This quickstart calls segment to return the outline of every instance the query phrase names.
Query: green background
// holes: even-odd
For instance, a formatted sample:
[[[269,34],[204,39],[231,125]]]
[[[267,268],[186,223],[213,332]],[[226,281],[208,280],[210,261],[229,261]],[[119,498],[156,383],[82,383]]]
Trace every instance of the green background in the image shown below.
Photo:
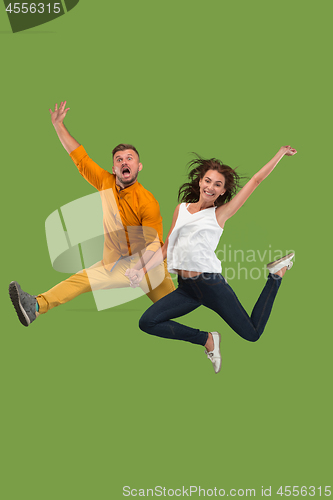
[[[332,484],[332,344],[330,271],[331,267],[331,160],[329,150],[331,135],[331,10],[329,2],[201,1],[81,1],[72,11],[50,23],[13,35],[3,7],[0,25],[2,55],[1,154],[2,158],[1,389],[1,497],[5,500],[121,499],[123,486],[149,489],[159,485],[174,489],[194,485],[204,488],[256,488],[258,497],[262,488],[292,485],[323,486]],[[65,123],[72,134],[102,168],[111,168],[111,149],[120,142],[131,142],[139,149],[144,167],[138,180],[159,199],[166,235],[169,229],[179,186],[184,181],[191,150],[208,157],[216,156],[250,177],[286,143],[299,150],[295,157],[284,158],[237,215],[227,223],[220,246],[263,252],[269,249],[296,250],[295,267],[286,275],[264,335],[258,343],[251,344],[238,337],[212,312],[202,307],[184,318],[186,324],[222,333],[223,368],[218,377],[199,346],[151,337],[138,330],[138,318],[151,302],[145,297],[98,313],[91,293],[48,313],[26,329],[18,322],[7,293],[8,283],[15,279],[31,294],[41,293],[68,276],[51,269],[43,226],[48,215],[61,206],[95,191],[79,174],[59,142],[52,127],[48,109],[66,98],[70,108]],[[258,280],[233,279],[229,282],[249,313],[265,281],[263,276]],[[235,260],[222,265],[237,268]]]

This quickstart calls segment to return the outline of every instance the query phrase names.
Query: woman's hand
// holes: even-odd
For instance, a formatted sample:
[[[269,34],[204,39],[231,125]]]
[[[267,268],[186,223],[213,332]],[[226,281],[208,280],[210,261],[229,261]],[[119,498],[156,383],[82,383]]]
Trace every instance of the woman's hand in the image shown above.
[[[129,278],[131,287],[134,288],[138,287],[140,283],[144,277],[145,273],[144,273],[143,269],[138,270],[133,268],[134,269],[130,269],[126,270],[125,275],[126,276]]]
[[[290,156],[291,156],[297,153],[296,149],[292,148],[291,147],[289,144],[288,146],[284,146],[280,148],[280,151],[284,153],[285,155]]]

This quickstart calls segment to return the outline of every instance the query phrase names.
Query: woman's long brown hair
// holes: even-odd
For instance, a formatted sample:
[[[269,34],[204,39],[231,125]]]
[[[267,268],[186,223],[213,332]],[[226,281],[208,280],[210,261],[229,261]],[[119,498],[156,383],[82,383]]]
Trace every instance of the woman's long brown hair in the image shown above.
[[[189,203],[194,203],[199,200],[200,194],[199,180],[202,179],[209,170],[216,170],[225,177],[225,191],[223,195],[219,196],[215,202],[215,206],[220,206],[231,200],[241,186],[240,182],[242,178],[236,173],[236,171],[216,158],[209,159],[205,159],[196,154],[196,158],[189,163],[188,167],[190,171],[188,175],[190,181],[185,183],[180,187],[178,195],[178,201]]]

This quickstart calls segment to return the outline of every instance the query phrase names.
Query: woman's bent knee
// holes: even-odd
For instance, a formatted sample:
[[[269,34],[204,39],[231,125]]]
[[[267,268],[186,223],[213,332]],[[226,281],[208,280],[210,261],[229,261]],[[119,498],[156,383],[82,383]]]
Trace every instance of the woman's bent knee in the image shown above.
[[[253,343],[258,341],[259,340],[261,335],[256,332],[256,333],[250,335],[252,336],[248,337],[245,337],[248,341]]]
[[[150,328],[153,326],[153,322],[150,320],[149,316],[146,311],[142,316],[139,321],[139,328],[143,331],[147,333],[149,333]]]
[[[235,332],[239,335],[245,340],[253,343],[258,341],[261,335],[261,334],[256,331],[251,329],[252,330],[235,330]]]

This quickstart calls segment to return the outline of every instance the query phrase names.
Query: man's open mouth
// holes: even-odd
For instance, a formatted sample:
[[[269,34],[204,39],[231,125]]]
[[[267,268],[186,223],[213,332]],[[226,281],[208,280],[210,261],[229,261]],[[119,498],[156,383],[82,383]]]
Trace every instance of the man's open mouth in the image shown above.
[[[124,178],[129,178],[131,175],[130,169],[127,167],[123,167],[121,172]]]

